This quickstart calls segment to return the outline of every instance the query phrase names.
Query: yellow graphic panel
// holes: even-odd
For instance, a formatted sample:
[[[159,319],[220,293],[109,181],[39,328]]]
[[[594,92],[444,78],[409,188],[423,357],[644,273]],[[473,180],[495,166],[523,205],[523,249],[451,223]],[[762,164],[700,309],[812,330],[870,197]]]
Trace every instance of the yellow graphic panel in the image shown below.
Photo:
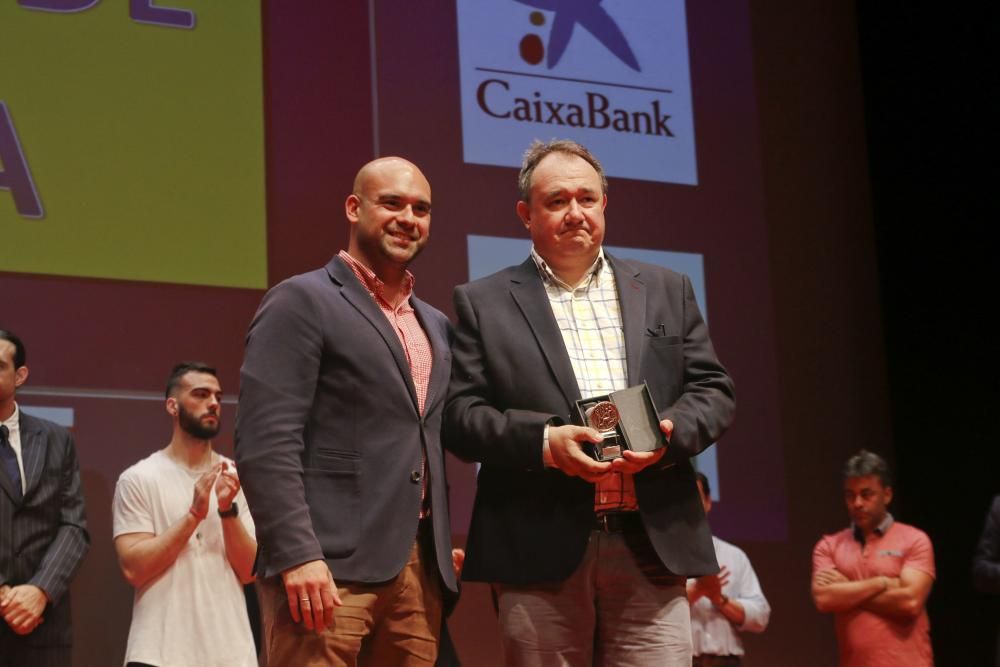
[[[258,1],[160,0],[13,0],[0,4],[0,40],[6,53],[0,66],[0,239],[0,271],[251,288],[267,287],[260,6]]]

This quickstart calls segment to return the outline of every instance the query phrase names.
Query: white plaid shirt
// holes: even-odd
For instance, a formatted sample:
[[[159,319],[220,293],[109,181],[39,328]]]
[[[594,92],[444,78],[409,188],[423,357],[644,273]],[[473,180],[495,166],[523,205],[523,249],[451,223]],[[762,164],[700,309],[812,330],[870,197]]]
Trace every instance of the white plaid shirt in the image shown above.
[[[622,321],[614,274],[601,249],[596,260],[579,285],[572,287],[558,278],[540,255],[532,247],[531,256],[538,268],[582,397],[598,396],[628,387],[625,344]],[[633,478],[631,474],[615,473],[606,481],[597,484],[595,491],[595,511],[599,513],[638,510]]]

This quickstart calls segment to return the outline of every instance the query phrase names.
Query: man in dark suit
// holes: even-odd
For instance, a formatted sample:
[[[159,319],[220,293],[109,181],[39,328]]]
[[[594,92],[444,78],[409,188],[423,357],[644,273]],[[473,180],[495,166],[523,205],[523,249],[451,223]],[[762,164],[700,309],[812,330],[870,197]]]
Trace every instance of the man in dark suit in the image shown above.
[[[349,246],[323,268],[286,280],[267,293],[248,331],[236,427],[236,457],[239,473],[256,525],[265,650],[271,666],[310,664],[433,665],[438,648],[443,598],[457,591],[452,560],[440,422],[450,368],[450,324],[445,316],[411,294],[414,280],[407,267],[429,240],[431,187],[416,165],[400,158],[382,158],[362,167],[345,204],[350,230]]]
[[[986,517],[973,559],[973,573],[975,585],[980,592],[1000,597],[1000,494],[993,498],[991,507]],[[995,665],[1000,667],[1000,631],[998,631]]]
[[[71,665],[70,583],[89,547],[83,496],[78,465],[71,435],[66,429],[43,419],[32,417],[20,410],[15,399],[17,389],[27,380],[26,351],[20,338],[0,328],[0,614],[5,622],[0,624],[0,654],[4,665],[31,667]]]
[[[602,252],[607,183],[598,161],[581,145],[569,141],[532,144],[522,165],[517,212],[534,241],[531,257],[522,264],[455,289],[457,326],[452,379],[445,414],[446,445],[462,458],[482,462],[463,579],[492,582],[497,596],[506,657],[509,665],[690,665],[690,623],[683,578],[719,572],[690,459],[720,437],[734,416],[733,384],[716,358],[688,278],[660,267],[618,259]],[[597,430],[572,424],[576,400],[644,383],[648,385],[669,445],[653,452],[624,452],[622,459],[598,462],[585,453],[586,445],[602,440]]]

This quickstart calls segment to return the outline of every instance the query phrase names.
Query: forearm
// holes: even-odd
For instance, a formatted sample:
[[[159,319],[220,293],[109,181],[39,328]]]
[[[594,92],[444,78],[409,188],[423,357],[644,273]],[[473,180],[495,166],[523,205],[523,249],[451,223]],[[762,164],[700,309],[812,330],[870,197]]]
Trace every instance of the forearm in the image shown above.
[[[444,444],[447,449],[463,460],[483,463],[518,469],[539,469],[543,467],[542,453],[545,425],[555,417],[547,413],[524,410],[513,410],[501,411],[469,396],[465,396],[450,402],[446,409],[446,426]]]
[[[670,438],[666,458],[671,462],[675,462],[698,455],[721,437],[732,422],[735,414],[735,403],[732,385],[727,375],[721,374],[710,381],[706,381],[697,386],[687,385],[679,399],[671,406],[659,412],[660,420],[667,419],[673,423],[673,428]]]
[[[744,620],[737,628],[742,632],[759,633],[764,631],[768,625],[771,611],[768,603],[762,595],[758,597],[742,598],[738,601],[742,605],[744,612]]]
[[[89,548],[90,538],[87,530],[85,506],[78,465],[71,439],[66,445],[67,449],[62,472],[62,485],[59,502],[59,524],[54,536],[37,570],[27,583],[37,586],[45,592],[51,602],[57,602],[67,591],[73,577],[79,568]]]
[[[894,616],[906,618],[916,618],[923,611],[923,600],[912,587],[901,587],[897,588],[890,588],[867,600],[861,604],[861,608],[881,615]]]
[[[246,584],[254,581],[253,566],[257,548],[257,544],[254,538],[250,536],[243,524],[237,517],[222,518],[223,534],[227,558],[231,566],[241,583]]]
[[[323,558],[323,551],[315,535],[306,494],[302,455],[305,447],[300,430],[284,428],[276,417],[245,414],[238,424],[236,447],[237,468],[242,490],[253,513],[257,539],[267,546],[267,566],[271,574],[304,562]],[[304,416],[295,415],[291,424],[306,420]],[[249,381],[243,376],[248,385],[257,384],[257,380]],[[255,393],[251,387],[247,387],[247,393]]]
[[[126,580],[134,587],[141,588],[165,571],[174,564],[202,520],[189,511],[161,535],[142,535],[132,534],[120,535],[116,540],[120,566]]]
[[[887,577],[880,576],[862,580],[822,584],[813,583],[812,592],[815,605],[818,610],[825,613],[846,611],[858,607],[875,596],[888,589],[889,581]]]
[[[737,627],[742,626],[746,618],[744,606],[739,601],[732,598],[726,598],[718,601],[713,601],[713,606],[728,620]]]
[[[1000,496],[994,502],[990,512],[987,517],[977,545],[973,560],[973,575],[975,586],[980,592],[996,594],[1000,594]]]
[[[35,574],[26,582],[36,586],[43,590],[52,602],[58,602],[68,589],[73,577],[78,570],[89,548],[89,534],[82,525],[63,525],[58,530]]]
[[[271,576],[279,572],[306,562],[324,559],[324,552],[314,531],[309,505],[306,500],[304,472],[297,456],[290,460],[284,456],[248,455],[244,454],[244,459],[237,461],[242,490],[253,513],[257,541],[266,547],[267,558],[261,565],[260,576]],[[237,449],[238,460],[241,452]]]
[[[735,415],[735,390],[733,380],[719,361],[709,336],[709,332],[696,303],[690,282],[685,277],[683,350],[684,356],[684,383],[678,398],[673,404],[660,412],[660,419],[670,419],[674,425],[666,458],[672,462],[697,455],[720,438],[732,422]]]
[[[973,564],[973,573],[975,586],[978,591],[985,593],[1000,594],[1000,562],[983,558],[977,558]]]

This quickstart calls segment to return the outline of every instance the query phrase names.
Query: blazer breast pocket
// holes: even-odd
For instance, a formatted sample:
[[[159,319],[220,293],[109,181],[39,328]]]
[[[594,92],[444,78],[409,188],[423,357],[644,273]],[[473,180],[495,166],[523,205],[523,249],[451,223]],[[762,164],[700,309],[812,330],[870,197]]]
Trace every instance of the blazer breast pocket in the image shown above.
[[[660,410],[674,402],[679,395],[684,375],[684,349],[681,336],[670,335],[647,337],[648,345],[642,357],[641,380],[647,383],[654,401]]]
[[[657,336],[647,338],[649,351],[653,354],[644,356],[644,361],[649,360],[656,364],[661,368],[665,365],[683,367],[683,348],[681,336]]]
[[[680,336],[672,335],[666,336],[652,336],[648,338],[650,345],[655,348],[666,347],[682,344],[682,340]]]

